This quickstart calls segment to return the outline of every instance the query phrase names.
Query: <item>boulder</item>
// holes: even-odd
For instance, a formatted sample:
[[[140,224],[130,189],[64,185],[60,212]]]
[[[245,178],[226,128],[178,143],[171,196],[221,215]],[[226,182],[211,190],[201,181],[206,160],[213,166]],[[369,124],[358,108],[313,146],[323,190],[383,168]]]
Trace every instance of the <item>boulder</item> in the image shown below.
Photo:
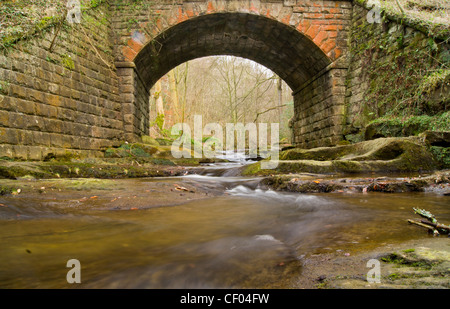
[[[433,171],[439,168],[439,165],[435,158],[426,145],[417,137],[410,137],[408,138],[381,138],[350,145],[344,145],[332,147],[323,147],[311,149],[301,149],[297,148],[288,150],[280,153],[280,159],[277,167],[273,170],[260,170],[259,162],[243,168],[243,175],[257,174],[264,175],[282,173],[317,173],[324,174],[347,173],[379,173],[422,172]]]

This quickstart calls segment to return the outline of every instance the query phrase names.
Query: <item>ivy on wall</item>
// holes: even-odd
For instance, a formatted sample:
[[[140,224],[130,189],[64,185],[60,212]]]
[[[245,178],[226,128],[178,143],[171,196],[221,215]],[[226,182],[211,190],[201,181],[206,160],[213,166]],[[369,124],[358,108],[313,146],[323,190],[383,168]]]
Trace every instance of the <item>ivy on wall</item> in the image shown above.
[[[450,81],[450,50],[448,42],[425,34],[421,31],[390,19],[383,15],[382,23],[369,23],[363,14],[368,11],[362,10],[362,14],[353,21],[352,36],[350,45],[351,63],[361,69],[358,77],[362,82],[363,93],[360,105],[361,114],[357,115],[359,123],[367,125],[384,123],[386,132],[392,123],[397,129],[399,124],[404,128],[400,130],[399,135],[412,133],[406,127],[410,126],[419,127],[418,131],[428,129],[450,130],[450,125],[448,121],[448,110],[450,99],[449,91]],[[385,132],[387,136],[394,136],[394,133]],[[351,85],[353,81],[349,80],[346,84]],[[420,133],[413,130],[413,134]]]

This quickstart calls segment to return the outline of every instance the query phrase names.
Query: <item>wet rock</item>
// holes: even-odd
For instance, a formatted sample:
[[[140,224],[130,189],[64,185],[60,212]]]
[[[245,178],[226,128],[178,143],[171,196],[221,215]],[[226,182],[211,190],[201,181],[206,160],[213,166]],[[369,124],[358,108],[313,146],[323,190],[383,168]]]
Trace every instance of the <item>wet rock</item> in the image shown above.
[[[446,147],[450,147],[450,132],[443,132],[427,131],[418,136],[423,137],[423,139],[428,145],[433,146]]]
[[[332,289],[378,289],[382,288],[389,289],[446,289],[450,288],[450,281],[448,280],[450,263],[450,247],[446,238],[429,238],[427,239],[410,241],[400,244],[381,247],[369,252],[347,257],[345,263],[339,263],[339,258],[334,258],[325,263],[321,262],[316,264],[312,261],[307,264],[314,266],[304,271],[320,274],[326,269],[331,269],[325,280],[314,280],[316,287]],[[379,282],[367,282],[367,273],[369,269],[366,264],[371,259],[379,260],[380,264],[381,274]],[[339,269],[335,266],[339,264]],[[320,255],[317,260],[321,259]]]
[[[419,138],[382,138],[350,145],[344,145],[332,147],[323,147],[311,149],[291,149],[281,153],[278,165],[274,170],[266,171],[261,170],[259,162],[245,167],[243,170],[243,175],[263,175],[269,173],[300,173],[305,172],[326,174],[345,173],[374,173],[417,172],[433,171],[438,169],[439,165],[434,156]]]
[[[363,178],[337,178],[327,175],[316,175],[314,176],[301,174],[281,175],[272,175],[264,177],[259,184],[267,189],[282,191],[305,193],[351,192],[360,193],[374,192],[393,193],[416,192],[432,192],[445,194],[450,188],[450,171],[441,171],[430,175],[422,177],[401,177],[403,178],[391,177]]]

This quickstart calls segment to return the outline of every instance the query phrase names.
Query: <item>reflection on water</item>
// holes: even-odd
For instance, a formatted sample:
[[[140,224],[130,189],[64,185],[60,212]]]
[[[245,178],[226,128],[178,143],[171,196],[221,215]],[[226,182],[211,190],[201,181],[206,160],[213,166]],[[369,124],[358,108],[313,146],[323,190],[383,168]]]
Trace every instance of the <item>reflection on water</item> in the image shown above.
[[[381,244],[428,236],[424,230],[407,224],[406,219],[413,217],[412,207],[426,208],[444,222],[449,222],[448,197],[431,194],[319,194],[311,195],[258,190],[256,181],[237,177],[225,178],[192,175],[178,179],[179,184],[195,182],[198,186],[220,187],[224,195],[193,201],[171,207],[160,207],[131,211],[127,210],[107,211],[74,208],[75,200],[57,199],[44,205],[33,200],[2,197],[0,201],[10,207],[0,207],[0,241],[1,245],[0,266],[0,288],[57,288],[74,287],[66,283],[66,262],[70,259],[79,259],[82,269],[82,284],[77,287],[97,288],[290,288],[302,273],[302,263],[308,255],[326,252],[351,253],[373,248]],[[19,219],[15,217],[15,213],[23,214]]]

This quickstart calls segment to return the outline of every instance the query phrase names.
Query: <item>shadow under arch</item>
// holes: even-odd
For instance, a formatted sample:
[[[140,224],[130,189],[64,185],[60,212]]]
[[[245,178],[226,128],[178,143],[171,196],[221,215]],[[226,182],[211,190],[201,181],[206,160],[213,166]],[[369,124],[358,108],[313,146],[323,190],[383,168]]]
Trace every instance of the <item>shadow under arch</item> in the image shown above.
[[[189,19],[167,29],[143,47],[134,60],[135,67],[146,88],[150,89],[159,79],[172,69],[184,62],[198,58],[209,56],[230,55],[250,59],[266,67],[274,72],[288,84],[291,89],[295,90],[332,63],[325,53],[311,40],[296,29],[271,18],[253,14],[232,12],[234,13],[218,13],[203,15]]]

